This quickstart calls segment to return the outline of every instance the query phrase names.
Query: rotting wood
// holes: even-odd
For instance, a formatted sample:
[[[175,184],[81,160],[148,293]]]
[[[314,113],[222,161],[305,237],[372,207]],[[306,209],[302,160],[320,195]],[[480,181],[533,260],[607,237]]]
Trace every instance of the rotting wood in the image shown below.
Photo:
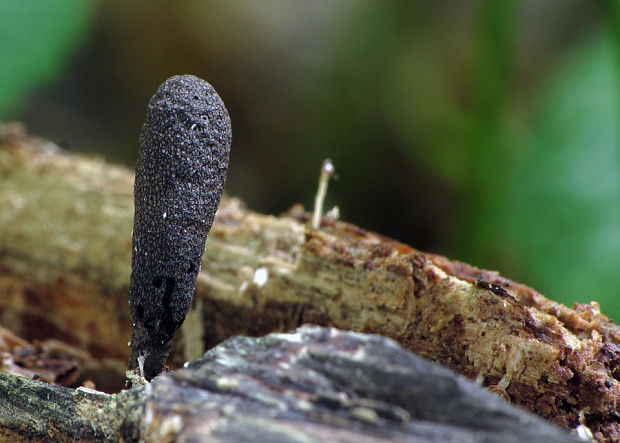
[[[549,300],[529,288],[510,281],[493,272],[481,270],[431,254],[427,254],[346,223],[325,221],[319,231],[308,228],[308,214],[298,209],[278,218],[248,211],[238,199],[224,199],[208,240],[196,295],[204,307],[202,314],[204,345],[209,348],[231,335],[261,335],[310,323],[388,336],[421,356],[440,362],[548,419],[569,429],[585,423],[602,442],[620,438],[618,400],[620,396],[620,328],[599,312],[597,303],[569,308]],[[132,204],[132,173],[124,168],[108,165],[100,160],[65,154],[49,143],[32,139],[5,125],[0,136],[0,310],[0,323],[29,340],[54,337],[89,352],[96,361],[125,362],[130,328],[127,305],[130,259]],[[97,380],[99,389],[118,389],[114,382],[123,374],[113,373],[112,380]]]

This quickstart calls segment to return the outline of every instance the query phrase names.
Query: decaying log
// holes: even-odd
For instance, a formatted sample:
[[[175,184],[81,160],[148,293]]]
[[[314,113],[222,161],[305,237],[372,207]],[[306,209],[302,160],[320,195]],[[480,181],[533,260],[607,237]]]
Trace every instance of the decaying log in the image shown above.
[[[303,327],[290,334],[273,334],[260,338],[236,337],[228,340],[185,368],[164,374],[147,385],[111,396],[82,388],[74,390],[44,384],[14,375],[0,374],[0,437],[30,439],[108,441],[257,441],[368,442],[391,441],[436,442],[524,442],[567,443],[581,441],[530,413],[513,406],[449,370],[427,361],[403,349],[387,338],[317,327]]]
[[[300,209],[280,217],[265,216],[245,209],[237,199],[224,199],[208,240],[196,294],[196,310],[188,320],[171,366],[193,358],[232,335],[262,335],[311,323],[390,337],[409,350],[447,366],[545,418],[570,430],[585,424],[601,442],[620,440],[620,347],[620,328],[599,312],[598,304],[576,305],[572,310],[502,276],[420,251],[349,224],[324,220],[319,231],[308,228],[307,215]],[[129,323],[127,303],[131,244],[132,196],[132,173],[124,168],[108,165],[99,160],[65,154],[49,143],[29,138],[13,127],[3,127],[0,142],[0,324],[28,340],[59,339],[88,353],[82,364],[83,378],[93,380],[98,388],[110,392],[120,389],[128,354]]]

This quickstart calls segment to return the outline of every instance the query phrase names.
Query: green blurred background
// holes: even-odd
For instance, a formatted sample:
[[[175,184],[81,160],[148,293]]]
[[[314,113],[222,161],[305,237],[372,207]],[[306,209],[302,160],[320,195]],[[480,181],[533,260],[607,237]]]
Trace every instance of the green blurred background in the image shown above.
[[[299,201],[310,209],[322,159],[333,158],[338,176],[328,191],[327,208],[338,205],[343,219],[426,250],[502,272],[505,276],[522,282],[563,303],[599,301],[605,314],[620,320],[620,3],[616,0],[455,0],[450,2],[371,0],[317,0],[309,2],[283,0],[173,1],[4,0],[0,7],[0,120],[23,120],[31,133],[48,138],[71,151],[92,153],[133,166],[146,102],[163,80],[173,74],[192,73],[211,81],[226,103],[233,121],[234,139],[227,193],[241,197],[249,207],[265,213],[280,213]]]

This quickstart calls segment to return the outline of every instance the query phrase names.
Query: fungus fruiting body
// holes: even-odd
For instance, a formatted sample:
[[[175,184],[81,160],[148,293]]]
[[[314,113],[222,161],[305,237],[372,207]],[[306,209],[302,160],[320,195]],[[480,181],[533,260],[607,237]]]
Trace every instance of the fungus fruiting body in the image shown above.
[[[207,237],[220,202],[225,182],[232,136],[229,116],[223,102],[210,84],[194,76],[185,75],[171,77],[163,83],[149,102],[141,134],[134,189],[135,209],[133,235],[132,268],[130,284],[130,310],[133,327],[129,369],[143,368],[145,379],[150,380],[163,370],[172,342],[173,335],[181,325],[190,309]]]

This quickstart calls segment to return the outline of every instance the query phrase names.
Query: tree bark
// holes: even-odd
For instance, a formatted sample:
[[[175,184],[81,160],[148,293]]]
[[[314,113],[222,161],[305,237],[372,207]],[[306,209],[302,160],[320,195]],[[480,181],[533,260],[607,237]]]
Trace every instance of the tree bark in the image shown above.
[[[259,336],[275,331],[287,331],[307,323],[387,336],[418,355],[442,364],[566,429],[587,426],[601,442],[620,439],[618,400],[620,396],[620,328],[599,312],[597,303],[569,308],[551,301],[527,287],[505,279],[495,272],[482,270],[432,254],[428,254],[350,224],[324,219],[319,231],[308,227],[309,215],[297,207],[279,218],[248,211],[238,199],[224,198],[211,231],[196,290],[196,309],[188,318],[169,364],[172,368],[193,359],[231,335]],[[101,160],[66,154],[48,142],[31,139],[13,125],[0,130],[0,295],[0,324],[30,341],[60,340],[74,348],[80,371],[78,382],[89,379],[106,392],[116,392],[122,387],[130,330],[127,302],[131,255],[131,227],[133,212],[132,173],[125,168],[109,165]]]

